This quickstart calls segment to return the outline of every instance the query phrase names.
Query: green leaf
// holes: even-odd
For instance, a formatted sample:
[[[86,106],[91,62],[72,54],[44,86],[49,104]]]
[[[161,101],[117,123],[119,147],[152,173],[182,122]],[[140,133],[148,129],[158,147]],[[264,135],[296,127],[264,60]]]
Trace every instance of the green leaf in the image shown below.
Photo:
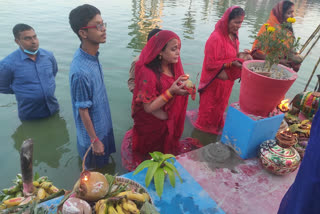
[[[160,214],[156,209],[154,205],[151,204],[147,201],[146,201],[141,208],[140,211],[141,214]]]
[[[146,173],[145,181],[146,187],[148,187],[154,175],[154,174],[159,166],[160,165],[156,162],[154,162],[154,164],[148,168],[147,175]]]
[[[180,176],[179,172],[178,171],[173,164],[172,164],[168,162],[164,162],[166,166],[167,166],[173,170],[173,172],[175,172],[179,178],[181,183],[183,182],[181,177]]]
[[[163,159],[166,159],[164,160],[171,158],[175,158],[175,156],[171,154],[165,154],[164,156],[163,154]]]
[[[152,166],[152,165],[157,162],[155,162],[151,160],[146,160],[144,161],[140,164],[139,165],[135,170],[133,174],[134,175],[135,175],[144,169],[144,168]]]
[[[164,179],[165,178],[163,169],[162,168],[158,168],[155,173],[154,176],[154,180],[156,191],[159,197],[161,197],[162,193],[163,193]]]
[[[37,181],[40,177],[39,173],[37,172],[36,171],[34,176],[33,181]]]
[[[160,161],[162,159],[163,155],[163,153],[155,151],[156,152],[150,153],[149,153],[154,160],[155,161]]]
[[[175,180],[175,175],[172,169],[167,166],[166,165],[163,169],[167,172],[170,182],[170,183],[174,188],[175,186],[175,182],[176,178]]]

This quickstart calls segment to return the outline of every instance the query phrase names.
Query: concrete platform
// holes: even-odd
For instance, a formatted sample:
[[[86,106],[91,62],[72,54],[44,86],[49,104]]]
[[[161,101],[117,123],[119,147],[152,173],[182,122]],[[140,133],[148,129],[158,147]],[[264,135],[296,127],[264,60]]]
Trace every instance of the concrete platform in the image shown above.
[[[296,176],[298,170],[286,176],[279,176],[273,175],[265,171],[260,164],[257,158],[246,160],[233,168],[234,169],[222,168],[214,169],[210,168],[209,163],[199,161],[199,154],[198,150],[196,150],[177,157],[178,162],[182,165],[210,196],[227,214],[276,214],[283,196],[293,182]],[[204,149],[208,146],[201,148]]]

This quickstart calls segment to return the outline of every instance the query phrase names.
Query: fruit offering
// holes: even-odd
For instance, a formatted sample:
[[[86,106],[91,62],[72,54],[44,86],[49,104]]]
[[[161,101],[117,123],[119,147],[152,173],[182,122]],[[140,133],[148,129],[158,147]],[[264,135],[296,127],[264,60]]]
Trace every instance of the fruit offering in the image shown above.
[[[33,186],[34,191],[31,195],[25,196],[23,194],[23,185],[22,178],[21,174],[17,174],[15,179],[13,181],[14,185],[11,187],[3,189],[0,194],[0,210],[1,212],[5,210],[8,211],[5,213],[16,213],[18,208],[22,208],[26,209],[26,207],[34,202],[39,203],[61,195],[63,190],[60,190],[56,187],[50,181],[47,176],[39,177],[37,173],[34,177]]]

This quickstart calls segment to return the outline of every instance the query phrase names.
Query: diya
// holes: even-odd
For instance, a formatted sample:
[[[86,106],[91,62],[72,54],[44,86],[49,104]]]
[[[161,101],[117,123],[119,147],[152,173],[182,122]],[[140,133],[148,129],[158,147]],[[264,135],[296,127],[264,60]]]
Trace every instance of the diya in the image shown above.
[[[298,167],[300,163],[300,157],[297,151],[291,146],[287,147],[283,147],[277,144],[276,140],[267,140],[260,145],[260,148],[259,155],[262,166],[268,171],[274,174],[279,175],[285,175],[290,173],[296,170]]]

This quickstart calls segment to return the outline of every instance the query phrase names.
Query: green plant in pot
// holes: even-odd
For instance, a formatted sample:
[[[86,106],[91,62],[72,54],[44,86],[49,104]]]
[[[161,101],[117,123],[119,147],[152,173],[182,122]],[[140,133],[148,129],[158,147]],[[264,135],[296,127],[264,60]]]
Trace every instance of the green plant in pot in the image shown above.
[[[179,177],[181,184],[182,180],[178,171],[174,165],[174,160],[175,156],[171,154],[164,154],[160,152],[155,152],[151,153],[148,153],[151,155],[152,159],[143,161],[135,170],[133,174],[134,175],[135,175],[141,171],[146,168],[148,168],[145,179],[146,188],[150,185],[151,181],[154,180],[156,191],[159,197],[161,197],[163,190],[164,182],[166,175],[168,175],[170,183],[174,188],[175,186],[175,176]]]
[[[283,61],[286,60],[299,65],[302,61],[302,57],[299,55],[297,50],[299,46],[300,36],[296,39],[288,29],[292,28],[292,24],[295,22],[295,18],[288,18],[287,21],[282,23],[277,26],[273,27],[268,24],[264,24],[266,30],[255,38],[258,40],[258,46],[261,51],[266,54],[265,60],[265,64],[264,66],[267,70],[267,72],[270,72],[273,65],[278,65],[282,60],[282,64],[288,64]]]

